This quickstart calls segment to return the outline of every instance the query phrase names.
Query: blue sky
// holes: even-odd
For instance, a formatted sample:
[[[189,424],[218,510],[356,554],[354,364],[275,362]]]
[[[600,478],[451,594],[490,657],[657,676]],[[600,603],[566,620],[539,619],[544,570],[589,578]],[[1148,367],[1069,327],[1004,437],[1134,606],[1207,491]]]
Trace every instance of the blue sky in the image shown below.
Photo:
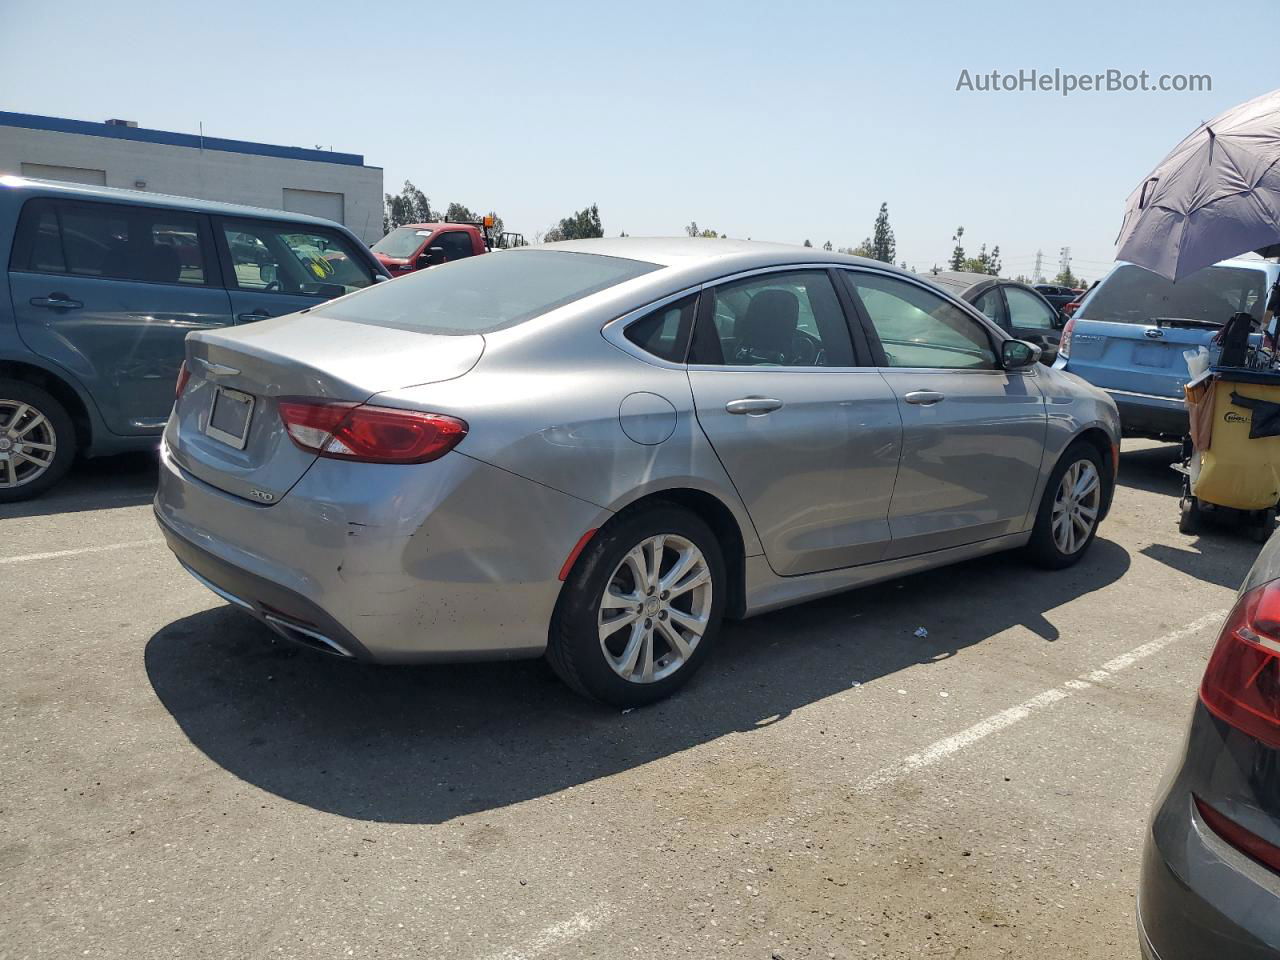
[[[1275,3],[1008,3],[716,2],[384,4],[322,1],[282,4],[4,0],[0,52],[0,109],[95,120],[124,116],[150,127],[212,135],[357,152],[384,169],[388,190],[410,178],[441,206],[452,200],[502,213],[510,227],[531,235],[583,205],[598,202],[607,234],[674,234],[691,220],[737,237],[851,246],[868,234],[881,201],[888,201],[900,257],[921,270],[948,257],[955,225],[963,224],[971,253],[983,242],[1000,245],[1007,275],[1030,271],[1037,248],[1055,268],[1058,247],[1071,246],[1076,272],[1091,278],[1106,268],[1126,195],[1180,138],[1220,110],[1277,86],[1273,50]],[[1213,91],[1200,93],[957,93],[959,73],[1055,69],[1076,72],[1210,73]]]

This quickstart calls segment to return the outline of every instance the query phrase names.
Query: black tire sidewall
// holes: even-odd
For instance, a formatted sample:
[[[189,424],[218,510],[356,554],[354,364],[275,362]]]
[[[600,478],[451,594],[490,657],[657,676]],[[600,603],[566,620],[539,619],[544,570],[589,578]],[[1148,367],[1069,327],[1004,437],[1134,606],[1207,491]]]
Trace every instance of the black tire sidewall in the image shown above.
[[[36,480],[12,489],[0,487],[0,503],[18,502],[36,497],[47,491],[64,477],[74,461],[77,447],[77,439],[74,423],[63,405],[43,388],[21,380],[0,379],[0,399],[21,401],[36,409],[50,421],[55,432],[57,445],[53,464]]]
[[[1101,453],[1089,443],[1077,442],[1068,447],[1058,462],[1050,476],[1042,497],[1031,539],[1028,545],[1033,558],[1038,564],[1051,569],[1065,568],[1076,563],[1087,553],[1097,536],[1102,518],[1102,506],[1106,503],[1108,491],[1105,486],[1108,482]],[[1054,498],[1064,475],[1071,466],[1082,460],[1089,460],[1097,471],[1102,488],[1099,500],[1099,514],[1085,543],[1075,553],[1067,554],[1061,551],[1054,540],[1052,530],[1052,513]]]
[[[711,529],[695,515],[677,506],[657,505],[615,519],[592,539],[567,578],[553,617],[549,641],[549,658],[557,673],[581,694],[617,706],[638,706],[665,698],[689,680],[709,657],[719,632],[725,604],[727,579],[721,546]],[[711,572],[713,597],[707,628],[689,660],[671,676],[647,685],[629,682],[617,675],[606,660],[598,639],[598,603],[610,577],[627,552],[646,539],[659,534],[674,534],[690,540],[701,550]]]

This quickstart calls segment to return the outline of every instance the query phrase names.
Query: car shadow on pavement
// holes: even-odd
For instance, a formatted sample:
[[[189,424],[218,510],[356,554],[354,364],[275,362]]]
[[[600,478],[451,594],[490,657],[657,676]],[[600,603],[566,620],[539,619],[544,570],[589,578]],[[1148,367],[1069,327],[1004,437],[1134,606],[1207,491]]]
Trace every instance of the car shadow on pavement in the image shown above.
[[[1176,498],[1181,494],[1182,476],[1170,467],[1181,458],[1181,444],[1156,444],[1122,449],[1118,479],[1119,485],[1154,493],[1167,494]]]
[[[1115,582],[1130,566],[1125,549],[1100,539],[1084,563],[1057,573],[1031,568],[1014,555],[996,556],[847,593],[726,626],[717,653],[683,691],[665,702],[624,713],[579,699],[559,682],[542,660],[427,667],[381,667],[341,661],[286,644],[233,607],[217,607],[177,621],[156,632],[145,649],[145,669],[159,698],[194,745],[230,773],[266,791],[319,810],[370,821],[436,823],[538,797],[633,768],[729,734],[784,720],[795,709],[914,665],[936,662],[1021,623],[1045,641],[1059,638],[1050,618],[1056,607]],[[918,626],[927,626],[927,637],[914,636]]]
[[[0,519],[45,516],[67,513],[140,505],[150,502],[155,496],[158,474],[157,454],[153,452],[137,452],[76,462],[65,478],[44,495],[32,500],[0,505]]]

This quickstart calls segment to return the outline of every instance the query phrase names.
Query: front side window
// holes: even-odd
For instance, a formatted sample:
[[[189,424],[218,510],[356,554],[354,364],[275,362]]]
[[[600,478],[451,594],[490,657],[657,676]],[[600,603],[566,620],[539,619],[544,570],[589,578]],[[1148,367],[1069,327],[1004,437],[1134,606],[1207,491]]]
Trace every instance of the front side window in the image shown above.
[[[206,245],[200,223],[195,215],[165,209],[54,201],[31,201],[24,209],[15,259],[25,260],[24,268],[39,272],[66,273],[80,276],[170,284],[205,284]]]
[[[714,286],[706,294],[711,297],[710,325],[699,330],[692,362],[744,366],[845,367],[854,365],[852,344],[845,318],[834,288],[825,271],[796,271],[763,274]]]
[[[373,272],[364,259],[357,255],[350,240],[338,233],[294,225],[245,221],[225,220],[222,227],[232,264],[235,286],[240,289],[332,298],[372,285]]]
[[[998,287],[993,287],[975,300],[974,305],[978,309],[994,323],[1003,326],[1002,307],[1000,300],[1001,295]]]
[[[1004,288],[1009,311],[1011,325],[1015,328],[1025,328],[1041,330],[1053,330],[1056,314],[1048,304],[1027,290],[1012,286]]]
[[[845,271],[853,293],[859,298],[880,341],[889,367],[964,369],[994,369],[998,366],[990,338],[981,323],[941,297],[909,282],[891,277]]]
[[[446,262],[460,259],[471,256],[474,252],[471,235],[464,231],[444,231],[431,241],[431,246],[441,248],[444,252],[444,258]]]

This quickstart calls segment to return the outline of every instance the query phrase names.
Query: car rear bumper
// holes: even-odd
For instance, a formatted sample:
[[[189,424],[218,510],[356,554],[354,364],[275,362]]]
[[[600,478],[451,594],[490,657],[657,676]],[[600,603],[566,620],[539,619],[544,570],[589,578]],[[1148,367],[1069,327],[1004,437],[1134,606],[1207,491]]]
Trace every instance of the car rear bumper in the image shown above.
[[[169,545],[185,568],[219,595],[295,641],[336,654],[380,662],[415,662],[536,656],[545,650],[548,626],[560,589],[559,568],[584,532],[601,523],[600,508],[457,453],[417,466],[361,464],[319,459],[284,499],[268,508],[225,493],[182,471],[162,444],[155,514]]]
[[[1137,905],[1139,944],[1147,960],[1203,960],[1214,956],[1236,960],[1274,960],[1280,947],[1280,877],[1271,883],[1268,872],[1225,844],[1194,814],[1191,794],[1177,788],[1157,810],[1145,847]]]
[[[1123,435],[1159,438],[1180,438],[1189,431],[1189,419],[1184,400],[1117,390],[1105,390],[1116,404],[1120,414]]]

